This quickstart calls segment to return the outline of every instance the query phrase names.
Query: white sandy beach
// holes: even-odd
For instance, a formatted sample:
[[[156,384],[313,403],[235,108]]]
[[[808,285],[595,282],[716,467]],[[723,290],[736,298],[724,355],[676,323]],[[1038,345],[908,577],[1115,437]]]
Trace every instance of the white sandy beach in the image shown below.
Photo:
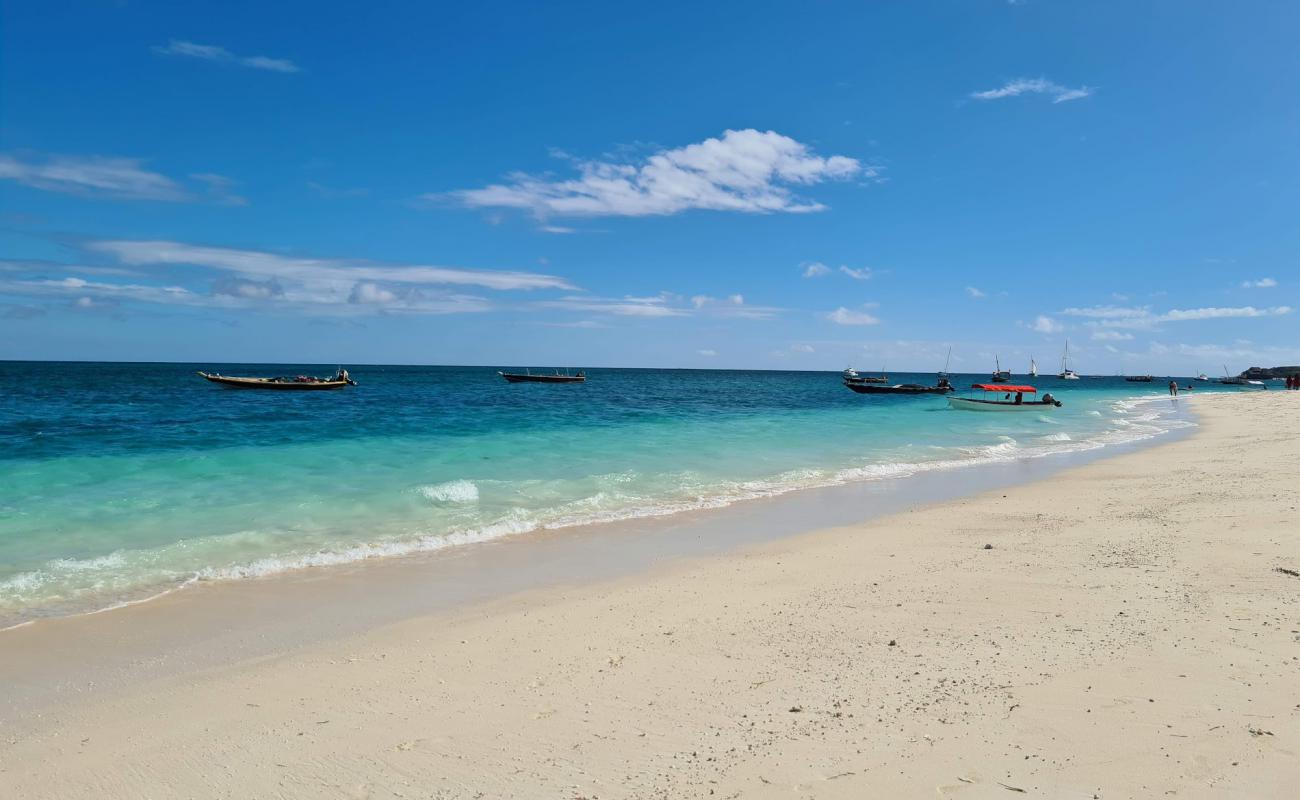
[[[1190,397],[1203,426],[1189,438],[1080,467],[1025,485],[717,556],[679,560],[649,573],[595,584],[534,591],[294,650],[274,658],[171,671],[124,688],[67,687],[56,702],[0,726],[0,798],[625,798],[1010,798],[1283,798],[1300,788],[1300,578],[1278,570],[1300,568],[1300,392],[1269,392]],[[83,618],[59,631],[71,636],[80,624],[127,628],[144,616],[139,606]],[[0,655],[49,644],[38,624],[0,634]]]

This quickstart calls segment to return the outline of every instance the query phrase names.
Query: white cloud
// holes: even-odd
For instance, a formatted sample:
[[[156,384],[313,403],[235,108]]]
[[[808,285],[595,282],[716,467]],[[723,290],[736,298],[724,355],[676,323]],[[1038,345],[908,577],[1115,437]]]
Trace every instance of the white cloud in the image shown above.
[[[1087,324],[1095,327],[1146,330],[1155,330],[1162,323],[1228,318],[1252,318],[1287,315],[1294,310],[1288,306],[1257,308],[1252,306],[1234,307],[1212,307],[1185,309],[1173,309],[1160,313],[1153,312],[1149,306],[1135,307],[1104,306],[1068,308],[1059,312],[1065,315],[1091,318]]]
[[[716,357],[718,354],[716,350],[710,349],[702,349],[697,351],[700,356],[709,357]]]
[[[1126,319],[1148,317],[1151,313],[1149,307],[1127,307],[1107,305],[1108,306],[1074,307],[1063,309],[1060,313],[1064,315],[1101,319]]]
[[[879,324],[880,320],[868,313],[856,311],[844,307],[840,307],[835,310],[826,314],[827,319],[839,325],[862,326]]]
[[[808,278],[822,277],[828,275],[832,272],[831,268],[820,262],[808,262],[802,265],[803,268],[803,277]]]
[[[858,268],[851,268],[843,265],[839,267],[839,271],[852,278],[858,280],[869,280],[874,276],[870,267]]]
[[[987,295],[984,291],[972,286],[967,286],[966,291],[970,297],[977,299],[982,299],[987,297]]]
[[[183,187],[164,175],[144,169],[140,159],[91,156],[51,156],[42,162],[20,160],[12,156],[0,156],[0,179],[12,180],[38,189],[79,195],[141,200],[182,201],[191,199]]]
[[[1062,332],[1065,327],[1052,318],[1045,315],[1039,315],[1031,326],[1034,331],[1046,334],[1053,334]]]
[[[1272,278],[1266,277],[1256,280],[1249,280],[1245,281],[1240,285],[1244,288],[1272,288],[1278,285],[1277,281]]]
[[[1041,94],[1051,97],[1054,104],[1088,97],[1094,93],[1095,89],[1085,86],[1072,89],[1043,78],[1030,79],[1026,78],[1019,78],[1010,81],[1001,87],[991,90],[972,92],[969,97],[980,100],[993,100],[1030,94]]]
[[[684,316],[689,313],[687,309],[669,305],[676,297],[666,293],[652,297],[642,297],[604,298],[592,296],[567,296],[554,300],[537,302],[538,307],[587,311],[622,316],[646,317],[655,318]]]
[[[662,150],[637,163],[602,161],[576,161],[579,177],[560,181],[521,173],[512,174],[508,183],[452,192],[449,197],[470,208],[515,208],[528,210],[541,219],[554,217],[670,215],[696,209],[758,213],[823,211],[823,204],[798,197],[789,188],[862,176],[875,177],[879,171],[846,156],[822,157],[814,154],[808,146],[775,131],[728,130],[719,138],[670,150]],[[445,195],[429,194],[424,199],[441,200]]]
[[[1132,334],[1109,330],[1096,330],[1091,335],[1091,339],[1099,341],[1128,341],[1134,338]]]
[[[716,298],[705,295],[696,295],[690,298],[691,306],[696,310],[723,317],[758,319],[768,319],[779,313],[781,309],[763,306],[746,306],[744,296],[740,294],[732,294],[722,298]]]
[[[254,69],[284,73],[296,73],[302,70],[290,60],[263,56],[239,56],[220,46],[198,44],[182,40],[172,40],[165,46],[156,46],[152,49],[158,55],[185,57],[236,65]]]
[[[815,352],[815,348],[813,346],[806,344],[795,344],[790,347],[790,351],[793,352],[805,354],[811,354]]]

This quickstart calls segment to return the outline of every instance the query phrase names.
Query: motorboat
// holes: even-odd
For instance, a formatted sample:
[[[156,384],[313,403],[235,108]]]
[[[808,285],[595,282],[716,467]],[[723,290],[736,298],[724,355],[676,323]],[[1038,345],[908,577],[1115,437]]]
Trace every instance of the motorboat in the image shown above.
[[[1045,393],[1040,400],[1026,400],[1024,396],[1038,393],[1036,387],[1024,385],[974,384],[971,390],[982,391],[983,395],[979,397],[949,397],[948,401],[951,407],[958,410],[1007,412],[1018,411],[1043,411],[1061,407],[1062,403],[1049,393]]]
[[[198,375],[211,382],[232,388],[299,391],[336,389],[357,385],[345,369],[339,368],[334,376],[326,378],[304,375],[292,376],[258,377],[225,376],[220,374],[197,371]]]

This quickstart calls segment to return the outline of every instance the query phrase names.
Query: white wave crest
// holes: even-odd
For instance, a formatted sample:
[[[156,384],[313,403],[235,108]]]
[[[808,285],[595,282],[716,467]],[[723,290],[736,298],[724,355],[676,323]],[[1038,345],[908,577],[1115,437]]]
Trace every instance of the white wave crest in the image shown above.
[[[476,484],[471,481],[462,479],[439,484],[423,486],[419,488],[419,492],[428,500],[439,503],[454,503],[461,504],[476,503],[479,499],[479,490]]]

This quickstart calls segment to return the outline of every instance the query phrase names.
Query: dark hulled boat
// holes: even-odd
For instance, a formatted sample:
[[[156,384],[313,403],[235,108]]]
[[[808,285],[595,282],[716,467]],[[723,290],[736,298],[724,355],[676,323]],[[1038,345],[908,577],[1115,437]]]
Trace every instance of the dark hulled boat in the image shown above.
[[[575,375],[570,375],[557,373],[553,374],[511,373],[507,373],[502,370],[497,373],[510,383],[530,382],[537,383],[583,383],[586,379],[585,373],[580,371]]]
[[[1128,382],[1139,382],[1148,383],[1153,381],[1153,376],[1149,375],[1140,375],[1138,376],[1126,376],[1125,379]]]
[[[252,377],[225,376],[218,374],[199,371],[197,374],[211,382],[232,388],[299,391],[336,389],[356,385],[346,370],[340,368],[336,374],[329,378],[302,375],[298,376]]]
[[[947,379],[941,378],[936,386],[926,386],[918,384],[897,384],[888,386],[863,383],[846,379],[844,385],[856,393],[869,394],[911,395],[930,394],[944,394],[955,391]]]

